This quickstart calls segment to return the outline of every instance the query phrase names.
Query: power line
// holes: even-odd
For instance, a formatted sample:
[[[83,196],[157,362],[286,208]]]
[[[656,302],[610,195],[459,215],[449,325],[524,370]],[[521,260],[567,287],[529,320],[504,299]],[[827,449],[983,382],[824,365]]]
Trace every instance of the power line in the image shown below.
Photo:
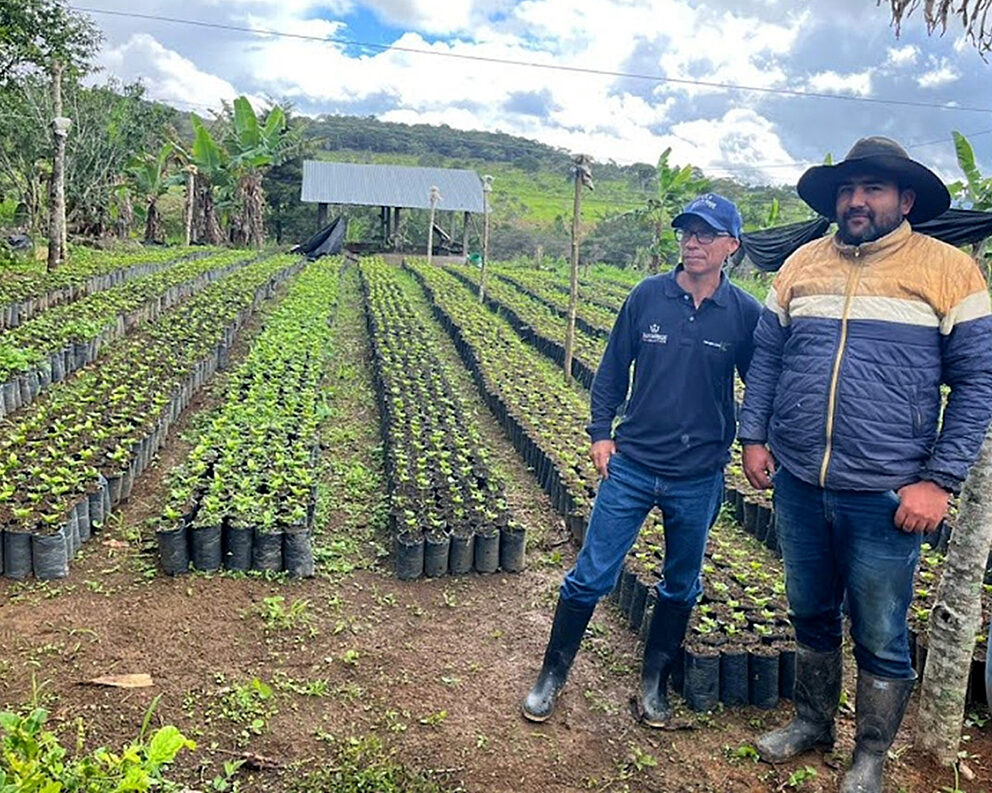
[[[361,41],[334,36],[320,36],[157,15],[92,8],[84,6],[72,6],[77,11],[129,18],[189,25],[199,27],[300,40],[340,44],[381,51],[391,51],[484,63],[514,66],[578,74],[642,80],[653,82],[794,97],[826,99],[884,105],[969,112],[992,113],[992,108],[942,103],[931,103],[913,100],[885,99],[744,85],[640,73],[609,70],[497,57],[438,51],[397,45]]]

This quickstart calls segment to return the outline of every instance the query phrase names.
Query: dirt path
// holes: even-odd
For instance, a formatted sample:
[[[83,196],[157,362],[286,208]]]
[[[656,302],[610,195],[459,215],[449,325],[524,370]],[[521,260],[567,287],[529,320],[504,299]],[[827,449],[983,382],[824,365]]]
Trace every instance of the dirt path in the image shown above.
[[[162,505],[161,471],[184,453],[183,440],[174,437],[135,500],[103,538],[92,541],[63,583],[17,585],[0,580],[0,703],[18,706],[31,700],[35,683],[68,745],[74,745],[77,717],[85,722],[88,747],[119,744],[135,736],[152,698],[161,695],[154,723],[175,723],[198,742],[197,752],[181,755],[175,773],[196,789],[208,789],[227,761],[246,751],[275,760],[282,767],[255,771],[245,765],[234,778],[241,791],[326,790],[428,790],[409,784],[358,788],[331,784],[354,747],[378,746],[364,765],[399,762],[442,788],[494,793],[513,791],[833,791],[852,743],[853,717],[844,712],[838,758],[823,762],[817,754],[779,770],[732,756],[763,728],[786,720],[788,707],[769,712],[747,709],[703,715],[679,712],[685,730],[659,733],[639,727],[631,718],[628,701],[637,684],[636,639],[605,606],[598,610],[555,718],[539,728],[520,719],[519,702],[538,669],[560,578],[574,556],[559,518],[485,410],[467,376],[457,384],[474,406],[517,516],[533,530],[527,572],[399,583],[377,561],[385,545],[381,451],[357,281],[351,271],[345,276],[336,323],[337,356],[329,376],[334,411],[324,439],[326,466],[320,500],[319,577],[306,581],[224,574],[170,579],[148,573],[155,557],[142,553],[141,521]],[[953,786],[953,776],[912,757],[907,730],[897,743],[890,790],[929,793]],[[966,745],[978,780],[960,784],[967,793],[992,790],[992,728],[985,726]],[[148,672],[155,678],[154,688],[127,691],[78,685],[98,674]]]

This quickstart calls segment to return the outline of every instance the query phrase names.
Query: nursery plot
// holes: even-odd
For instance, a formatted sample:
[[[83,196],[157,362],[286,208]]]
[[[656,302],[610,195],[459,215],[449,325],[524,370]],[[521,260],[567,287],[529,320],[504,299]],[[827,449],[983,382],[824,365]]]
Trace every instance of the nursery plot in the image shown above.
[[[155,272],[48,310],[0,334],[0,418],[28,404],[44,389],[95,359],[107,343],[154,319],[208,284],[245,265],[254,254],[242,251],[228,251],[205,257],[192,257]]]
[[[520,339],[506,320],[493,314],[479,303],[452,273],[414,261],[407,265],[422,284],[435,309],[436,315],[451,336],[462,359],[471,372],[483,398],[527,462],[534,468],[542,486],[551,495],[556,509],[569,518],[573,533],[580,534],[582,523],[588,514],[597,483],[597,473],[585,453],[589,443],[584,430],[588,412],[588,399],[584,389],[564,383],[561,373],[547,358]]]
[[[567,321],[539,300],[524,293],[502,280],[495,278],[487,281],[486,294],[486,303],[493,311],[497,311],[505,317],[521,337],[559,365],[564,366],[564,341],[567,331]],[[605,338],[590,335],[576,328],[572,373],[585,387],[590,387],[597,367],[606,346]],[[480,275],[475,269],[451,267],[450,271],[462,283],[477,295]]]
[[[254,341],[245,359],[230,376],[223,403],[210,413],[187,460],[169,474],[169,501],[163,512],[157,533],[163,569],[172,575],[186,572],[191,562],[195,570],[287,570],[294,576],[311,576],[315,572],[311,539],[315,503],[320,424],[329,411],[322,384],[335,351],[331,321],[337,305],[340,259],[326,260],[310,266],[292,282],[278,306],[268,315],[264,330]]]
[[[397,271],[376,258],[362,261],[361,270],[368,323],[373,352],[373,376],[378,394],[390,498],[389,525],[394,541],[396,575],[402,579],[471,572],[519,571],[524,565],[525,530],[510,519],[502,484],[492,472],[480,433],[462,399],[451,386],[442,361],[425,327],[421,324],[397,281]]]
[[[762,540],[746,536],[732,520],[737,508],[727,510],[713,531],[706,556],[704,600],[692,618],[684,664],[674,682],[694,709],[708,710],[718,703],[774,707],[781,697],[791,697],[794,674],[794,636],[787,617],[782,565],[764,541],[774,523],[770,507],[750,499],[747,508],[750,526],[762,526]],[[582,431],[587,415],[587,396],[577,388],[566,388],[557,372],[509,333],[506,323],[492,318],[457,285],[452,274],[417,263],[408,265],[418,276],[490,406],[554,500],[557,510],[567,514],[575,535],[582,537],[598,477],[584,455],[589,442]],[[651,514],[626,562],[613,597],[635,631],[647,625],[664,558],[664,533],[659,515]],[[743,524],[744,501],[740,501],[740,520]]]
[[[67,575],[67,562],[94,528],[99,528],[114,505],[128,496],[135,478],[143,471],[166,436],[171,425],[197,389],[224,363],[231,343],[245,320],[264,299],[272,296],[276,285],[298,271],[302,264],[297,257],[274,256],[248,266],[212,284],[185,303],[181,317],[171,312],[121,343],[95,367],[66,382],[57,384],[9,422],[0,443],[0,522],[5,576],[22,579],[32,572],[43,579]]]
[[[2,267],[0,286],[0,330],[13,327],[50,308],[77,300],[86,295],[111,288],[134,278],[138,278],[169,267],[187,257],[197,257],[218,250],[213,248],[201,249],[194,253],[187,249],[163,248],[151,248],[129,253],[111,253],[84,248],[74,248],[70,259],[53,271],[47,271],[44,262],[35,261]]]
[[[568,289],[562,290],[551,273],[513,268],[493,268],[492,274],[545,305],[561,317],[567,318],[569,295]],[[577,306],[576,324],[578,328],[592,336],[608,337],[617,315],[617,309],[607,308],[592,301],[589,292],[593,291],[593,287],[582,287],[579,292],[579,300]]]

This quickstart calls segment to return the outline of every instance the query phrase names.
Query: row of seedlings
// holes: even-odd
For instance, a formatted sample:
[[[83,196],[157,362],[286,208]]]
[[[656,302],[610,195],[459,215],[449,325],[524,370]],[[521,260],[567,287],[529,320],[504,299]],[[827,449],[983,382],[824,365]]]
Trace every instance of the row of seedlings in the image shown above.
[[[582,537],[597,480],[596,473],[584,455],[588,442],[582,430],[587,410],[587,396],[576,388],[567,389],[548,362],[503,326],[487,317],[482,307],[467,297],[450,274],[415,263],[411,265],[435,306],[436,315],[447,329],[495,415],[502,421],[518,447],[552,493],[558,507],[568,512],[577,538]],[[782,574],[766,551],[734,529],[712,532],[707,569],[706,597],[695,612],[685,655],[685,672],[675,676],[674,684],[694,708],[709,709],[722,695],[729,704],[755,703],[770,708],[781,695],[790,696],[794,670],[794,649],[783,596]],[[613,596],[634,630],[646,629],[663,561],[664,535],[660,514],[650,514],[634,550],[627,560]],[[719,687],[721,656],[725,656],[723,675],[726,685]]]
[[[320,458],[318,429],[326,413],[324,379],[334,351],[331,322],[337,303],[340,260],[330,259],[308,267],[289,287],[286,295],[267,317],[264,330],[254,341],[244,361],[231,373],[222,403],[208,415],[188,459],[169,473],[169,497],[156,531],[162,568],[169,575],[187,573],[191,565],[197,571],[235,570],[288,571],[292,576],[307,577],[314,575],[312,536],[316,489],[316,467]]]
[[[72,302],[89,294],[112,288],[129,280],[142,277],[171,266],[183,257],[184,249],[157,248],[125,253],[112,253],[82,248],[75,248],[70,259],[51,272],[45,269],[43,263],[35,261],[5,266],[0,284],[0,330],[12,328],[44,311],[56,306]],[[205,255],[208,251],[204,249],[188,256]]]
[[[116,343],[98,366],[84,370],[77,377],[53,387],[22,412],[4,421],[0,445],[0,524],[3,570],[6,577],[51,579],[67,576],[68,562],[94,530],[101,527],[115,505],[128,497],[136,477],[149,465],[174,422],[196,392],[227,360],[230,348],[245,320],[267,299],[274,295],[277,285],[297,272],[302,264],[298,257],[274,256],[252,264],[211,285],[184,303],[182,312],[170,311],[145,329]]]
[[[545,305],[560,317],[567,318],[568,312],[568,291],[561,291],[552,274],[542,271],[527,270],[520,268],[493,268],[491,272],[496,277]],[[608,338],[617,314],[617,309],[612,307],[608,308],[591,300],[592,295],[586,295],[588,288],[580,290],[576,318],[576,327],[592,337]]]
[[[923,536],[921,555],[914,584],[914,591],[908,619],[911,657],[918,673],[922,677],[927,651],[930,615],[935,601],[937,586],[943,571],[946,549],[956,521],[955,509],[952,505],[951,514],[935,531]],[[728,485],[724,493],[727,508],[737,524],[748,534],[779,558],[782,552],[779,544],[772,500],[767,492],[756,490],[748,484],[737,464],[732,464],[728,469]],[[976,638],[968,688],[969,702],[985,703],[984,676],[988,636],[981,632]],[[989,625],[989,613],[992,608],[992,556],[990,556],[983,588],[983,626]],[[734,460],[740,456],[735,449]]]
[[[583,389],[565,383],[559,370],[544,356],[521,339],[506,320],[495,317],[474,299],[454,275],[440,268],[428,267],[420,260],[406,265],[420,283],[432,305],[435,316],[451,337],[463,362],[470,372],[483,399],[525,461],[534,471],[542,488],[549,494],[556,510],[563,515],[572,534],[579,542],[583,538],[598,480],[597,472],[587,457],[588,439],[583,429],[588,417],[588,399]]]
[[[485,294],[487,307],[492,311],[506,318],[518,335],[560,366],[564,365],[565,353],[564,342],[567,331],[567,321],[540,301],[518,290],[506,282],[493,278],[488,281]],[[591,385],[596,369],[606,347],[606,338],[590,335],[576,328],[572,375],[588,389]],[[478,294],[480,273],[472,268],[448,267],[449,271],[466,287]]]
[[[51,309],[0,334],[0,418],[32,402],[42,390],[95,360],[106,344],[131,332],[139,326],[151,321],[201,289],[247,263],[254,254],[241,251],[229,251],[206,257],[190,258],[136,280],[130,280],[117,287],[93,293],[76,301]]]
[[[711,710],[720,702],[728,706],[751,705],[762,708],[774,708],[781,698],[792,699],[795,674],[794,632],[788,618],[782,563],[752,537],[742,536],[728,509],[724,511],[710,532],[703,567],[703,594],[691,617],[683,651],[672,679],[672,686],[695,711]],[[656,600],[655,586],[661,578],[664,560],[664,534],[662,521],[655,515],[646,524],[626,561],[611,598],[634,630],[646,632]]]
[[[467,406],[453,388],[428,330],[417,317],[398,280],[399,272],[379,259],[367,259],[361,263],[362,284],[373,355],[373,379],[378,395],[390,501],[389,524],[394,541],[396,574],[401,580],[471,572],[519,571],[524,567],[525,529],[510,519],[502,484],[493,473],[478,430]]]

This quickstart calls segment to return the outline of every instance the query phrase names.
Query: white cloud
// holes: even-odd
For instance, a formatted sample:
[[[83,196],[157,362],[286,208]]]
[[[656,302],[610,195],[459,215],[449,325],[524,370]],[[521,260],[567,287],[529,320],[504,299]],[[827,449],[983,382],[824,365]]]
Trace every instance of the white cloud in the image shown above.
[[[808,78],[807,86],[810,91],[821,93],[846,94],[858,96],[869,96],[872,91],[872,69],[856,73],[842,74],[830,70],[814,74]]]
[[[942,86],[957,81],[961,75],[952,65],[946,57],[938,59],[930,55],[927,65],[927,71],[917,78],[917,84],[922,88],[932,88]]]
[[[107,71],[128,82],[140,79],[146,87],[149,98],[177,105],[185,109],[192,109],[201,112],[206,107],[218,109],[223,99],[229,101],[235,98],[239,93],[230,82],[215,75],[200,70],[194,62],[174,51],[167,49],[148,33],[133,34],[128,41],[122,45],[102,52],[98,61]]]
[[[920,49],[915,45],[909,44],[904,46],[889,48],[887,52],[886,65],[897,68],[912,65],[916,63],[920,54]]]
[[[361,4],[371,9],[380,19],[394,27],[410,29],[433,34],[451,33],[465,30],[470,27],[474,3],[470,0],[445,0],[441,2],[434,0],[359,0]]]
[[[673,125],[670,136],[664,138],[664,145],[672,145],[672,160],[700,165],[708,174],[731,176],[739,181],[775,183],[794,182],[805,168],[786,150],[774,125],[752,109],[733,108],[719,118],[698,119]]]
[[[833,145],[825,102],[690,84],[697,81],[864,96],[893,95],[892,80],[916,79],[924,90],[964,77],[954,94],[961,104],[971,104],[981,63],[956,40],[931,38],[925,44],[896,42],[884,22],[851,32],[850,46],[834,48],[823,34],[835,27],[837,19],[814,5],[774,0],[749,5],[723,0],[457,0],[287,0],[200,0],[181,15],[212,22],[321,37],[358,37],[348,27],[360,12],[406,31],[394,44],[437,54],[358,49],[333,42],[255,35],[107,17],[108,45],[101,62],[108,72],[129,80],[142,75],[152,96],[186,107],[188,102],[216,105],[242,91],[291,100],[306,112],[373,113],[386,120],[440,123],[463,129],[502,130],[605,159],[654,162],[666,145],[673,145],[673,159],[712,169],[743,171],[753,180],[789,181],[801,170],[786,145],[810,156]],[[928,114],[892,109],[894,122],[907,118],[920,140],[939,137],[961,118],[952,114]],[[656,76],[655,81],[437,57],[452,54]],[[105,7],[175,16],[174,0],[101,0]],[[534,114],[509,111],[521,93],[543,97]],[[861,114],[850,131],[856,135],[876,132],[877,114]],[[869,52],[863,45],[884,32],[888,43]]]

